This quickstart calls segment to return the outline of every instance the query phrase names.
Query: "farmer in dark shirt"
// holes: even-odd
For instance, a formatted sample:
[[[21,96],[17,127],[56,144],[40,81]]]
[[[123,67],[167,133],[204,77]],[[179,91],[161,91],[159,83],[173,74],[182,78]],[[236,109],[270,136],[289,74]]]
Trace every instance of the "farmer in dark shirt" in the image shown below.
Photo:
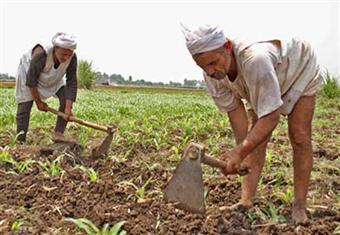
[[[77,57],[74,52],[77,44],[74,37],[64,33],[57,33],[52,39],[52,47],[43,48],[39,43],[28,53],[22,56],[18,69],[16,81],[16,99],[18,106],[16,118],[17,122],[17,133],[19,134],[17,140],[21,142],[25,142],[28,129],[31,109],[34,101],[40,111],[47,111],[48,106],[43,100],[53,96],[58,97],[60,105],[58,110],[63,112],[69,117],[72,113],[72,104],[75,102],[77,93]],[[68,118],[64,119],[58,116],[57,121],[52,137],[55,142],[61,141],[65,141],[64,132],[67,124]],[[66,80],[64,76],[66,74]]]

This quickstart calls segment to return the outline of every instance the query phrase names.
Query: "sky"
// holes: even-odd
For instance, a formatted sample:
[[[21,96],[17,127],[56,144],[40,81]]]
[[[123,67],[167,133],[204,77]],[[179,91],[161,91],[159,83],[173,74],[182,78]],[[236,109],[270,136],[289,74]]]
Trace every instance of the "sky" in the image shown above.
[[[185,45],[185,40],[181,31],[180,23],[190,26],[196,26],[206,24],[219,25],[224,31],[227,37],[241,37],[251,41],[266,40],[277,38],[287,39],[295,37],[309,41],[316,51],[320,65],[336,76],[340,75],[339,1],[241,1],[140,1],[66,0],[55,1],[49,0],[32,1],[0,0],[0,72],[15,75],[20,57],[38,42],[48,45],[56,32],[64,32],[76,35],[78,42],[76,52],[79,59],[91,61],[94,69],[100,72],[109,74],[120,74],[127,78],[131,75],[133,80],[142,79],[149,81],[176,82],[183,82],[184,78],[202,80],[202,71],[193,61]]]

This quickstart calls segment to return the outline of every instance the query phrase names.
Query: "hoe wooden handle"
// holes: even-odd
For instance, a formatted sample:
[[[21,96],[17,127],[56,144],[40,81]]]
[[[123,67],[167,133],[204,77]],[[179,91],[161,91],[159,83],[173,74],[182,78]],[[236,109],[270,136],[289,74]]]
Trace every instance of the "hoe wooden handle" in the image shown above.
[[[228,162],[220,160],[214,157],[210,156],[206,154],[204,154],[201,158],[201,162],[210,166],[215,167],[222,169],[226,167]],[[238,174],[242,176],[246,175],[250,172],[248,168],[242,164],[238,172]]]
[[[92,128],[97,130],[104,131],[109,133],[112,131],[111,128],[104,126],[99,125],[88,121],[83,120],[79,118],[72,116],[70,116],[69,119],[69,121],[78,123],[78,124]],[[48,107],[48,111],[61,117],[66,118],[67,118],[67,115],[64,113],[54,109],[50,107]]]

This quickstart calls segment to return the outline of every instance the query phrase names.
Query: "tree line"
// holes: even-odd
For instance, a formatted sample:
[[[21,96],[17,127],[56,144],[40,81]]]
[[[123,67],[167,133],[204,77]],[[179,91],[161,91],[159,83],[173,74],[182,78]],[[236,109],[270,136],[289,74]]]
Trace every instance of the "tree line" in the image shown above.
[[[92,66],[92,62],[84,60],[80,60],[78,63],[78,78],[80,87],[89,89],[94,84],[108,85],[115,86],[120,85],[143,86],[169,87],[197,88],[205,88],[206,86],[204,80],[192,80],[185,78],[183,82],[184,83],[178,82],[169,81],[169,83],[161,82],[155,82],[147,81],[143,79],[134,79],[131,75],[126,78],[119,74],[112,74],[110,75],[93,70]],[[0,80],[15,80],[15,77],[10,75],[6,73],[0,73]]]
[[[0,73],[0,80],[15,80],[15,77],[10,75],[6,73]]]
[[[146,86],[156,86],[160,87],[164,86],[169,87],[182,87],[201,88],[205,88],[206,86],[204,81],[196,80],[184,79],[183,83],[177,82],[169,81],[169,83],[159,82],[155,82],[147,81],[143,79],[134,79],[131,75],[126,78],[119,74],[113,74],[109,75],[105,73],[97,72],[95,74],[96,79],[95,80],[96,85],[97,84],[108,85],[125,85]]]

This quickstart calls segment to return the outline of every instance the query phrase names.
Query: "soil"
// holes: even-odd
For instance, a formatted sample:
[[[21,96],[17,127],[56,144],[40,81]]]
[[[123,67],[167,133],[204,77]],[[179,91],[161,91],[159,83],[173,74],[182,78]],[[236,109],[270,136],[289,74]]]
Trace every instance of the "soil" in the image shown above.
[[[122,228],[130,234],[331,234],[340,223],[340,212],[332,210],[332,205],[326,201],[319,207],[307,210],[311,222],[305,226],[295,226],[290,220],[291,206],[284,205],[279,211],[287,220],[283,222],[264,223],[258,219],[253,220],[249,219],[249,211],[242,210],[230,212],[222,212],[217,209],[222,206],[228,206],[238,202],[241,188],[233,177],[224,177],[218,174],[205,180],[205,185],[208,190],[208,195],[206,199],[206,215],[191,214],[177,209],[172,204],[166,203],[163,199],[162,192],[173,171],[168,165],[155,164],[149,171],[141,162],[147,155],[147,149],[135,149],[124,162],[116,159],[94,158],[84,155],[83,148],[73,144],[56,144],[51,145],[32,147],[26,145],[18,146],[11,151],[11,155],[18,161],[22,161],[28,158],[38,161],[52,161],[60,156],[62,172],[58,175],[53,177],[49,176],[41,165],[37,164],[30,165],[30,170],[25,173],[17,173],[5,164],[0,167],[0,234],[54,234],[83,234],[83,232],[72,223],[63,221],[64,218],[87,218],[100,227],[106,223],[112,225],[120,221],[127,221]],[[132,180],[134,184],[140,187],[151,177],[151,181],[146,190],[146,196],[142,199],[137,198],[134,188],[125,183]],[[87,174],[79,169],[75,168],[76,164],[91,167],[99,174],[97,182],[91,183]],[[318,158],[325,157],[331,160],[337,160],[338,156],[327,150],[318,150],[313,154]],[[333,178],[320,183],[318,187],[332,187],[335,191],[339,190],[339,182]],[[0,136],[0,141],[3,146],[11,143],[8,133],[2,132]],[[16,232],[11,232],[11,225],[18,220],[25,222]],[[256,208],[262,208],[269,198],[261,199],[256,199]],[[278,207],[283,204],[278,200],[273,200],[274,207]],[[270,187],[265,187],[266,193],[271,196]]]

